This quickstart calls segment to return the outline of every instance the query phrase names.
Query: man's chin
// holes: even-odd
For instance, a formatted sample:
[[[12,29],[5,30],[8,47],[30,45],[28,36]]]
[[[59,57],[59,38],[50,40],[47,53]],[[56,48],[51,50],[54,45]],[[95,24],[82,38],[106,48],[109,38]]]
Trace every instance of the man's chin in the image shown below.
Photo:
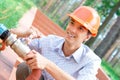
[[[74,43],[74,41],[68,38],[65,38],[65,41],[70,44]]]

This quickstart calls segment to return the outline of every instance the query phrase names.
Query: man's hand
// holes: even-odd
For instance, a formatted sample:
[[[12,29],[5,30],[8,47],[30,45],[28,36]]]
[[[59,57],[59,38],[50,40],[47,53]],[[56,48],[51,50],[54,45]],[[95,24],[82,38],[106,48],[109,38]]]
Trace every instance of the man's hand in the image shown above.
[[[41,69],[41,70],[45,69],[45,68],[47,65],[49,61],[50,60],[48,60],[39,53],[33,50],[29,53],[28,54],[28,55],[24,57],[26,58],[24,58],[26,62],[31,69]]]
[[[17,37],[30,37],[31,39],[36,38],[42,37],[43,35],[38,29],[32,26],[30,28],[26,28],[24,29],[23,27],[19,27],[11,29],[10,28],[10,32],[17,35]]]

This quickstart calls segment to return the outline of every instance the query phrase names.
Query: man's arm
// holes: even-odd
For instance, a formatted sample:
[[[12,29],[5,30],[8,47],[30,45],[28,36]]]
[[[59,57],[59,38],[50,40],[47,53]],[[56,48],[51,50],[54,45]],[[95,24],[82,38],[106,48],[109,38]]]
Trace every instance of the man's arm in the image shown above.
[[[52,62],[41,55],[37,52],[33,50],[25,57],[25,59],[27,64],[28,64],[31,69],[37,69],[46,70],[49,74],[50,72],[51,76],[53,76],[55,80],[76,80],[74,78],[65,72]]]
[[[45,67],[45,70],[47,70],[47,72],[51,74],[55,79],[56,80],[75,80],[73,77],[66,73],[56,65],[52,62],[48,62],[50,63]]]

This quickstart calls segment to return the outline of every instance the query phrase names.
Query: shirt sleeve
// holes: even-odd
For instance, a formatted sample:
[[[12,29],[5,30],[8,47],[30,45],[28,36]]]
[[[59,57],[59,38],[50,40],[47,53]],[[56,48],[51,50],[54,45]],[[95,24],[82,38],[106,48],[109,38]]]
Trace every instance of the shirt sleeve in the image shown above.
[[[45,36],[41,38],[38,38],[32,39],[28,45],[29,46],[31,50],[35,50],[39,52],[41,52],[41,50],[44,46],[45,48],[45,44],[48,43],[49,39],[49,37]]]
[[[41,43],[40,45],[40,39],[38,38],[34,39],[32,39],[28,45],[32,51],[33,50],[39,51]]]

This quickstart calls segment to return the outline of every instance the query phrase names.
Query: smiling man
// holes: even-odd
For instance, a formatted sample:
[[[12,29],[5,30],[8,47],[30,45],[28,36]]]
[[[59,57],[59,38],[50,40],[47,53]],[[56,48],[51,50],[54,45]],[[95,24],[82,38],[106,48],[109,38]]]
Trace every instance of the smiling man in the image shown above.
[[[44,80],[96,80],[96,76],[98,68],[100,67],[101,59],[88,47],[84,44],[82,44],[91,38],[91,37],[95,37],[97,35],[98,29],[100,25],[100,18],[98,14],[93,8],[86,6],[81,6],[77,8],[73,13],[69,14],[70,20],[70,21],[66,29],[66,32],[65,37],[62,37],[54,35],[44,36],[46,37],[32,39],[30,43],[28,44],[29,46],[32,50],[24,59],[26,60],[26,64],[22,63],[18,66],[17,73],[16,72],[17,78],[17,80],[26,80],[24,79],[28,76],[24,76],[30,74],[25,71],[27,70],[40,69],[42,70],[42,74],[44,78]],[[14,32],[18,30],[15,30],[14,29],[10,31],[17,34],[17,35],[21,34],[20,32],[18,33]],[[31,30],[29,30],[25,32],[27,33]],[[28,64],[28,67],[24,67],[27,66]],[[30,69],[27,68],[29,67]]]

